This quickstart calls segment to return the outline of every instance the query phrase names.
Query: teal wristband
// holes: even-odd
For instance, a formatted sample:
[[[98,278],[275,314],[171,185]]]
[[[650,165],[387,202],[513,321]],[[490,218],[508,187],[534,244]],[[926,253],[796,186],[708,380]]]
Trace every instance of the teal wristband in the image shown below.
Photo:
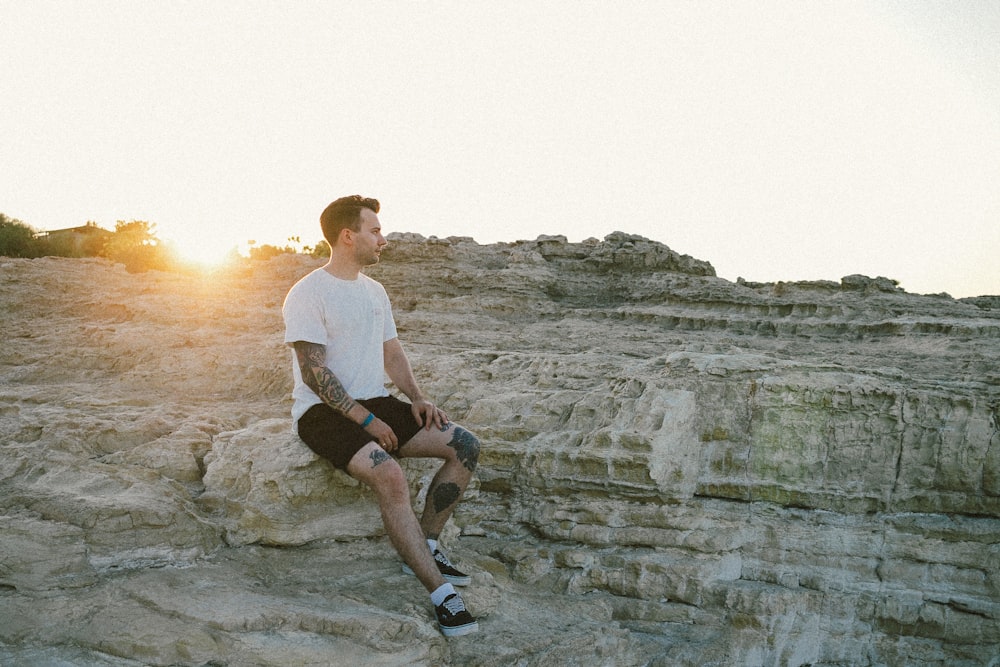
[[[365,428],[372,422],[374,418],[374,413],[370,412],[366,419],[361,423],[361,428]]]

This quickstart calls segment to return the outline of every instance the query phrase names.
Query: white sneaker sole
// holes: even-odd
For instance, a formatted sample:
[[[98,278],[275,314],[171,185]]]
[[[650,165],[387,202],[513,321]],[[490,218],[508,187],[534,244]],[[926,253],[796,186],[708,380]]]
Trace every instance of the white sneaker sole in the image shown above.
[[[439,625],[441,632],[447,637],[451,637],[460,636],[477,632],[479,629],[478,622],[473,622],[473,623],[455,627],[446,627]]]

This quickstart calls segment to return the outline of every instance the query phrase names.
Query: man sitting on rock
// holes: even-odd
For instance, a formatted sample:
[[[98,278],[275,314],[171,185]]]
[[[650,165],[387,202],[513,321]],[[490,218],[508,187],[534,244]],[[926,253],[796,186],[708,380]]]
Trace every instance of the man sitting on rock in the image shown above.
[[[293,348],[294,404],[292,410],[300,437],[311,449],[374,490],[388,537],[404,562],[404,570],[415,575],[430,592],[441,631],[447,636],[463,635],[479,629],[454,587],[469,584],[470,577],[456,569],[438,547],[437,539],[470,480],[478,462],[480,443],[474,434],[449,420],[446,414],[422,394],[399,339],[387,294],[382,285],[361,272],[363,267],[377,263],[386,244],[377,215],[381,206],[377,200],[356,195],[335,200],[320,216],[322,231],[332,250],[328,263],[305,276],[292,287],[284,301],[285,342]],[[419,521],[411,505],[406,475],[394,457],[433,457],[444,461],[428,488],[425,510]],[[410,400],[410,404],[388,394],[384,381],[385,374]]]

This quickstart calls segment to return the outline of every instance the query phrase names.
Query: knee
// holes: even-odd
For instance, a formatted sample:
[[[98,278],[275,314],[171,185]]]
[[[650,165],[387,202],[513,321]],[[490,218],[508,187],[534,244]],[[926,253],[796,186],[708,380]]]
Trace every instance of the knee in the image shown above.
[[[395,505],[404,504],[409,506],[410,502],[410,491],[408,481],[404,472],[397,463],[395,470],[387,471],[390,474],[382,474],[372,487],[376,494],[386,502]]]
[[[409,484],[405,472],[397,461],[386,456],[384,460],[374,467],[354,476],[364,483],[381,498],[386,501],[393,502],[404,500],[409,503]]]
[[[471,472],[475,471],[478,463],[481,447],[480,441],[476,435],[460,426],[456,426],[449,445],[454,451],[456,459],[460,461],[466,469]]]

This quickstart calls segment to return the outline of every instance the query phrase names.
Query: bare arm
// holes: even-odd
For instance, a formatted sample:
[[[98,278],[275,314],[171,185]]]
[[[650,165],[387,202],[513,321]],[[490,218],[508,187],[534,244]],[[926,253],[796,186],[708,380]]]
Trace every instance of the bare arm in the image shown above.
[[[385,370],[391,381],[411,400],[414,415],[421,425],[429,429],[432,424],[440,428],[444,427],[449,421],[447,415],[425,398],[416,381],[409,361],[398,338],[393,338],[383,344]]]
[[[368,418],[370,411],[358,403],[350,396],[334,373],[326,365],[325,345],[297,340],[293,345],[304,383],[328,405],[360,425]],[[376,417],[364,428],[377,442],[390,452],[398,445],[396,437],[389,426]]]
[[[424,400],[424,397],[418,386],[409,361],[398,338],[393,338],[383,344],[385,370],[391,381],[412,401]]]

